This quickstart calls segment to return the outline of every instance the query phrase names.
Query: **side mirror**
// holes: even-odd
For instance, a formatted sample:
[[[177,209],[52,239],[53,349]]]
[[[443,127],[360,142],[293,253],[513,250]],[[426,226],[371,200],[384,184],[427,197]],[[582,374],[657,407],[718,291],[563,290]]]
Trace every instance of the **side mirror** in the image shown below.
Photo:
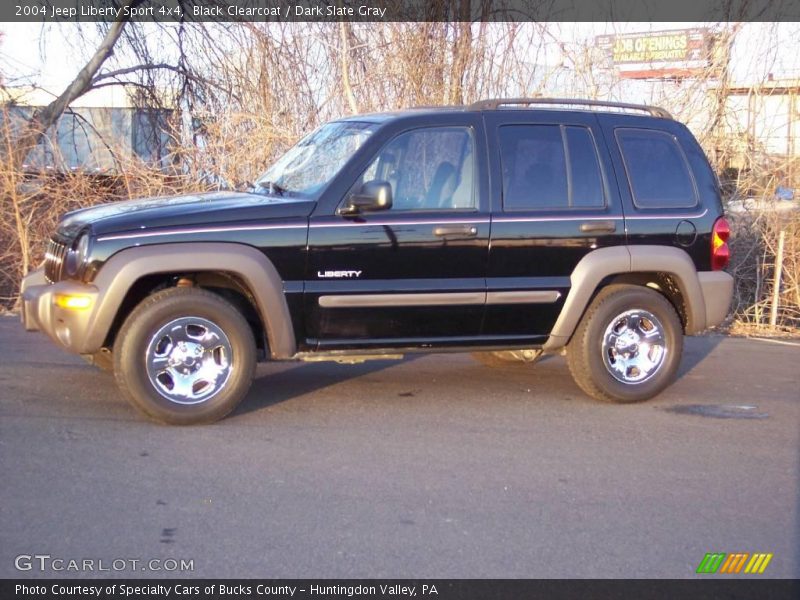
[[[364,183],[358,191],[350,195],[344,207],[344,213],[354,213],[385,210],[392,207],[392,188],[389,182],[381,180],[372,180]]]

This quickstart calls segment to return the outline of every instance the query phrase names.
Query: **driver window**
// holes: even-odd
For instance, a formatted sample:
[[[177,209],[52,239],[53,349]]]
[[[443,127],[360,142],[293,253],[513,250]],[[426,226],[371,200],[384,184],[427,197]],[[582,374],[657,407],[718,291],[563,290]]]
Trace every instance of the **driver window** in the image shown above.
[[[372,180],[388,181],[392,188],[393,202],[392,211],[426,210],[467,210],[475,208],[474,180],[475,176],[473,139],[470,129],[465,127],[439,127],[420,129],[401,134],[384,147],[359,180],[357,186]]]

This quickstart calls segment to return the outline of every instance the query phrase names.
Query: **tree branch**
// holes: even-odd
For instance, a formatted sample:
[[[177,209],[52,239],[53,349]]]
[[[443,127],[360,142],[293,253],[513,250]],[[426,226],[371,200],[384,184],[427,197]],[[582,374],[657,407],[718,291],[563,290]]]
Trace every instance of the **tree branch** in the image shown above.
[[[21,134],[16,140],[12,158],[15,166],[20,168],[29,153],[39,142],[46,132],[58,119],[72,102],[90,90],[95,76],[104,63],[113,53],[114,47],[121,35],[127,20],[123,19],[117,19],[112,23],[99,46],[93,55],[63,92],[52,102],[43,108],[36,110]],[[127,0],[121,7],[134,7],[141,4],[144,0]],[[125,10],[119,13],[124,14]]]
[[[159,63],[157,64],[141,64],[134,66],[106,72],[95,76],[91,82],[91,87],[93,87],[98,83],[103,80],[117,77],[131,73],[136,72],[152,70],[170,70],[183,72],[180,69],[172,65],[165,63]]]

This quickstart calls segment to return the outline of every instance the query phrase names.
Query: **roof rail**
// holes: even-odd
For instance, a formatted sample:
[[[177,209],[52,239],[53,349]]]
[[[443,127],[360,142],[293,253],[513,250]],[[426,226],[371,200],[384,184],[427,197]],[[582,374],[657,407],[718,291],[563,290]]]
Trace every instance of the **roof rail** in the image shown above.
[[[566,107],[574,106],[581,107],[594,107],[615,108],[629,111],[644,112],[656,117],[668,119],[673,119],[672,115],[663,108],[653,106],[606,101],[562,98],[511,98],[507,99],[490,99],[478,101],[468,106],[469,110],[477,111],[482,110],[496,110],[502,106],[525,105],[545,105],[554,106],[558,105]]]

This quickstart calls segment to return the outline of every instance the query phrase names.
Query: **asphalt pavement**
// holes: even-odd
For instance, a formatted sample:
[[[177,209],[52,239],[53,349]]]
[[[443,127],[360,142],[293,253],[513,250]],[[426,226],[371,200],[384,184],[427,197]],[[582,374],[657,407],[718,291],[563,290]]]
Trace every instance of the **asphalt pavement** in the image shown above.
[[[230,418],[209,427],[172,428],[146,422],[119,396],[111,376],[58,349],[41,334],[25,333],[15,318],[2,317],[0,331],[0,577],[278,577],[387,578],[692,577],[706,552],[766,552],[774,555],[763,577],[800,577],[800,345],[710,336],[688,339],[679,381],[655,400],[633,406],[606,405],[586,398],[572,381],[562,357],[552,357],[537,364],[491,369],[464,355],[430,355],[350,366],[322,363],[262,364],[248,398]],[[173,570],[167,559],[191,561],[191,571]],[[71,561],[91,560],[92,569],[70,570]]]

